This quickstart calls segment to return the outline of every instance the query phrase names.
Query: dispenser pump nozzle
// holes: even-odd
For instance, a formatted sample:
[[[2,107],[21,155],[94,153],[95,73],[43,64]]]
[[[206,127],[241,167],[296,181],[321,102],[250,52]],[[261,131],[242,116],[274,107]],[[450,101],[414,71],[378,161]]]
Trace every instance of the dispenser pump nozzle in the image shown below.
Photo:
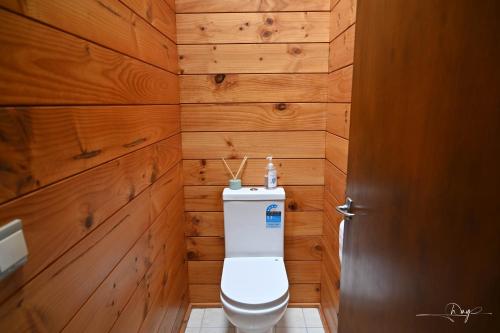
[[[274,168],[274,166],[272,162],[273,157],[271,156],[270,156],[266,157],[266,158],[268,162],[267,169],[270,170]]]

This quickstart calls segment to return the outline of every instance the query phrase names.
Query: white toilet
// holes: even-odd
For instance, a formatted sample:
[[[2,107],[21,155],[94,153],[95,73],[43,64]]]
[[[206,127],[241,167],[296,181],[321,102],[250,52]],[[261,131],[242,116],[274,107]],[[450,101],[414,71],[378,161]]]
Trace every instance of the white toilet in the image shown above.
[[[289,286],[283,258],[284,254],[284,210],[285,192],[283,188],[269,189],[261,187],[245,187],[238,190],[224,189],[223,196],[224,205],[225,255],[221,284],[221,300],[224,311],[228,319],[237,329],[237,333],[266,333],[274,331],[274,327],[284,314],[289,300]]]

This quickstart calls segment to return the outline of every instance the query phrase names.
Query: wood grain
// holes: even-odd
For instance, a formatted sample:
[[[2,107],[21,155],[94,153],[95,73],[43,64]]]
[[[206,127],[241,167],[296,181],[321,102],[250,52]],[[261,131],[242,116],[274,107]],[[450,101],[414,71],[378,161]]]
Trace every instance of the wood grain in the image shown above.
[[[0,57],[0,68],[3,78],[0,82],[0,104],[17,105],[118,104],[178,104],[179,93],[177,76],[163,70],[89,42],[0,9],[0,19],[3,23],[3,29],[0,38],[1,51],[4,56]]]
[[[184,186],[185,204],[185,211],[223,211],[222,202],[222,193],[224,186]],[[323,208],[324,191],[323,186],[285,186],[286,198],[286,211],[321,211]]]
[[[325,11],[329,10],[329,0],[242,0],[206,0],[202,1],[196,0],[176,0],[176,9],[177,13],[189,13],[212,12],[257,12],[280,11]]]
[[[350,26],[355,23],[356,17],[356,6],[357,0],[340,0],[335,6],[332,10],[330,14],[330,40],[332,40],[345,30]]]
[[[181,123],[183,132],[198,131],[252,131],[257,130],[261,131],[310,130],[320,130],[325,129],[326,123],[325,115],[327,108],[327,103],[238,103],[230,104],[185,104],[181,105]]]
[[[176,34],[175,11],[170,7],[166,1],[148,0],[119,0],[148,22],[152,26],[160,31],[172,41],[176,44]]]
[[[97,167],[0,206],[0,220],[3,224],[16,218],[22,219],[24,232],[30,254],[30,260],[21,268],[0,283],[0,300],[3,300],[27,282],[38,273],[111,216],[115,211],[124,206],[170,169],[167,178],[172,178],[181,171],[179,167],[173,168],[180,160],[180,138],[176,136]]]
[[[188,261],[189,281],[190,284],[220,284],[222,275],[223,261]],[[304,283],[320,283],[321,261],[285,261],[285,263],[288,279],[291,284]]]
[[[305,44],[228,44],[206,45],[179,45],[179,60],[180,72],[184,74],[206,74],[229,73],[320,73],[328,71],[328,44],[322,43],[309,43]]]
[[[323,102],[327,101],[327,81],[328,75],[319,73],[317,74],[227,74],[205,75],[180,75],[180,96],[182,103],[220,103],[243,102],[268,102],[275,103],[288,102]],[[341,89],[348,88],[342,86]],[[334,83],[332,78],[330,81]]]
[[[330,72],[349,65],[353,64],[354,56],[355,25],[351,25],[346,31],[342,33],[333,40],[330,44],[329,67]]]
[[[349,141],[345,139],[333,134],[327,133],[326,136],[326,159],[333,164],[344,173],[347,174],[348,162],[348,145]]]
[[[342,102],[347,103],[351,101],[352,84],[353,66],[351,65],[333,72],[328,75],[328,102]]]
[[[121,106],[99,107],[18,107],[0,108],[0,135],[5,139],[0,142],[0,158],[2,182],[0,186],[0,202],[13,198],[108,161],[164,139],[180,131],[179,106]]]
[[[320,236],[301,236],[299,237],[289,237],[285,238],[285,260],[321,260],[322,249]],[[224,239],[221,237],[187,237],[187,256],[189,260],[224,260]]]
[[[320,300],[320,296],[321,288],[319,283],[317,284],[289,284],[290,302],[311,303],[318,303]],[[196,284],[190,284],[189,287],[190,297],[193,303],[220,303],[220,284],[204,284],[200,285]]]
[[[224,227],[223,212],[186,212],[185,219],[185,232],[186,236],[211,236],[224,237]],[[313,211],[311,212],[287,212],[285,218],[285,236],[322,235],[323,212],[319,211]]]
[[[181,270],[184,265],[185,252],[184,243],[182,236],[182,214],[180,202],[173,208],[172,228],[166,240],[164,250],[159,257],[159,262],[152,264],[148,272],[143,278],[114,324],[110,332],[121,332],[128,331],[137,332],[148,327],[159,327],[161,321],[168,310],[164,308],[160,313],[151,313],[151,310],[158,311],[160,306],[165,305],[165,298],[170,294],[174,294],[179,291],[173,288],[182,289],[181,285],[173,283],[179,278],[175,276]]]
[[[321,131],[308,131],[306,132],[292,131],[286,132],[262,132],[257,135],[253,132],[186,132],[182,134],[183,159],[211,159],[224,157],[229,159],[234,158],[242,158],[247,155],[250,158],[264,158],[270,155],[276,158],[324,158],[325,154],[325,132]],[[302,148],[300,150],[296,149],[298,145]]]
[[[25,286],[23,290],[8,299],[0,308],[0,318],[8,318],[8,320],[0,320],[0,331],[5,332],[44,331],[56,332],[61,330],[66,322],[71,318],[99,284],[133,245],[150,224],[148,203],[149,191],[145,191],[124,209],[120,210],[81,242],[69,250],[58,260]]]
[[[15,1],[2,2],[4,6],[21,14],[59,29],[106,47],[165,69],[176,74],[178,70],[176,45],[145,21],[137,16],[132,10],[118,1],[106,0],[93,1],[89,0],[72,1],[58,0],[45,1],[41,0],[26,0],[21,5]],[[164,15],[170,15],[170,20],[174,20],[174,12],[164,13]]]
[[[183,198],[182,193],[172,191],[162,198],[168,204],[149,229],[143,234],[132,248],[85,303],[64,329],[64,332],[84,332],[109,331],[128,301],[146,273],[153,265],[162,268],[164,260],[166,260],[165,245],[172,245],[172,240],[166,242],[171,232],[179,222],[182,215]]]
[[[337,135],[346,139],[349,139],[350,117],[350,111],[351,107],[350,103],[327,103],[326,120],[326,130],[330,133]]]
[[[313,42],[329,42],[329,12],[289,12],[285,13],[211,13],[177,14],[177,22],[178,44],[229,43],[261,43],[284,42],[290,43]]]
[[[342,203],[345,201],[346,179],[346,174],[344,173],[328,160],[325,163],[325,190],[329,192],[336,198],[338,202]]]
[[[323,177],[324,173],[324,159],[272,159],[277,170],[279,184],[284,185],[323,185],[324,181]],[[226,185],[231,176],[225,167],[222,160],[184,160],[183,164],[184,180],[184,185]],[[263,186],[266,164],[264,160],[260,159],[248,159],[239,176],[245,185],[252,185]],[[227,164],[236,171],[242,160],[227,160]]]

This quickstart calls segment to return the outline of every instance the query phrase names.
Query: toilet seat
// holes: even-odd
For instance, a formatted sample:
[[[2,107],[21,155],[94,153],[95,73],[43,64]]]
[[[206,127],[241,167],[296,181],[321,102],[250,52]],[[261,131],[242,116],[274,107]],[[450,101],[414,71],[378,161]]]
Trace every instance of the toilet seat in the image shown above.
[[[262,310],[281,306],[284,303],[288,302],[289,292],[289,286],[283,258],[279,257],[237,257],[233,258],[226,258],[224,262],[221,285],[221,297],[224,302],[237,308],[252,310]]]

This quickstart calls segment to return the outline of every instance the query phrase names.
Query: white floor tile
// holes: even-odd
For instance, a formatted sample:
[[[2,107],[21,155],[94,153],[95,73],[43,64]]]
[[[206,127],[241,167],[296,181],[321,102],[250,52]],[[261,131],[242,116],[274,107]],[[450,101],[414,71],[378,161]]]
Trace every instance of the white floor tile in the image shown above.
[[[307,333],[323,333],[325,332],[323,328],[312,328],[308,327],[307,329]]]
[[[317,308],[303,308],[304,317],[305,321],[306,327],[311,328],[321,328],[323,327],[319,311]]]
[[[275,333],[307,333],[307,332],[306,328],[292,327],[278,327],[275,329]]]
[[[193,308],[191,311],[187,326],[188,327],[201,327],[202,325],[202,320],[204,313],[205,309]]]
[[[187,327],[185,331],[185,333],[199,333],[201,328],[199,327]]]
[[[235,328],[233,327],[202,327],[200,333],[235,333]]]
[[[206,328],[224,328],[230,326],[228,320],[227,320],[223,311],[222,308],[206,308],[205,311],[203,318],[201,327]],[[201,333],[204,333],[203,329]]]
[[[301,308],[291,308],[287,309],[282,319],[278,322],[277,327],[294,327],[299,328],[306,327],[303,312]]]

